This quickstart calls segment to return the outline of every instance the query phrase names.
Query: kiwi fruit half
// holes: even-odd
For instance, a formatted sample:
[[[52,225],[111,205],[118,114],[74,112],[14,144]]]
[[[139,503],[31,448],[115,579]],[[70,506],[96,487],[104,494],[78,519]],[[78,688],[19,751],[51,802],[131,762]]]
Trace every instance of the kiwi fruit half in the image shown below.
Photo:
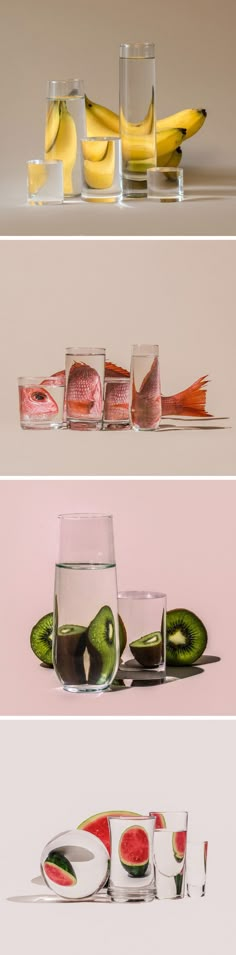
[[[159,632],[155,632],[143,636],[130,644],[130,648],[133,655],[140,665],[147,668],[155,668],[161,663],[162,657],[162,645],[163,647],[162,634]]]
[[[52,656],[52,643],[53,621],[53,613],[49,613],[40,618],[33,628],[30,635],[30,644],[34,653],[43,664],[49,667],[53,667]]]
[[[208,638],[206,629],[203,623],[197,615],[190,611],[185,609],[174,609],[167,612],[166,619],[166,658],[167,666],[188,666],[194,664],[199,658],[205,650]]]
[[[124,651],[127,643],[127,634],[125,626],[123,621],[120,615],[118,613],[119,634],[120,653],[120,657],[122,657]]]

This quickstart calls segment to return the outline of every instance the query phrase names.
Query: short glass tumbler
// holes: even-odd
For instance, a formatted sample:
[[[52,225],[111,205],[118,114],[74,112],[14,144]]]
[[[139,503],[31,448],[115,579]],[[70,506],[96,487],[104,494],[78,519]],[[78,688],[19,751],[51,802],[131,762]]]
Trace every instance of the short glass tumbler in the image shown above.
[[[130,379],[126,377],[117,377],[113,378],[105,379],[104,395],[103,430],[109,429],[118,430],[129,426],[130,422],[129,414],[130,394]]]
[[[55,429],[63,427],[64,423],[64,402],[65,386],[59,383],[54,379],[38,377],[32,378],[18,378],[20,424],[23,429]]]
[[[63,164],[59,161],[49,162],[42,160],[31,160],[27,162],[27,195],[28,203],[32,205],[41,205],[49,203],[62,203],[64,198],[63,181]]]
[[[193,899],[199,899],[205,895],[206,887],[208,843],[208,841],[203,842],[197,843],[188,842],[187,849],[187,895]]]
[[[140,591],[127,591],[118,593],[118,604],[119,614],[124,624],[127,635],[127,643],[138,666],[150,669],[155,669],[164,682],[166,665],[166,595],[161,593]]]
[[[156,166],[156,127],[155,104],[155,47],[153,43],[143,42],[122,43],[120,47],[120,77],[119,81],[120,89],[120,134],[122,142],[122,167],[123,195],[129,197],[145,197],[147,193],[147,171],[150,166]]]
[[[64,689],[73,692],[99,691],[107,689],[111,685],[117,671],[119,660],[119,638],[116,569],[113,535],[113,521],[111,516],[87,514],[65,514],[60,516],[60,539],[59,556],[55,572],[55,582],[53,628],[53,662],[56,674]]]
[[[110,876],[108,887],[108,893],[114,902],[145,901],[152,901],[155,896],[155,887],[153,845],[154,829],[155,821],[149,817],[143,816],[136,819],[128,815],[109,819],[111,842]]]
[[[81,430],[102,430],[104,392],[105,360],[105,349],[101,348],[83,347],[77,347],[66,348],[66,409],[67,423],[70,428]]]
[[[83,81],[79,79],[70,79],[62,81],[48,81],[45,138],[45,158],[48,162],[59,160],[63,161],[63,179],[64,197],[70,199],[78,197],[81,192],[81,173],[80,150],[80,141],[86,134],[86,117]]]
[[[81,156],[82,186],[81,191],[82,199],[97,202],[115,202],[120,200],[122,194],[121,171],[121,140],[117,137],[93,137],[82,139],[81,146]]]
[[[41,871],[48,888],[61,898],[71,901],[75,901],[93,896],[104,886],[107,879],[109,858],[107,851],[101,840],[92,834],[81,830],[77,829],[63,832],[53,838],[45,847],[41,856]]]
[[[132,350],[131,367],[130,413],[131,426],[133,430],[152,431],[156,431],[159,427],[161,416],[161,390],[159,360],[159,350],[158,345],[134,345]]]
[[[161,811],[149,814],[155,819],[154,848],[156,881],[156,896],[158,900],[167,899],[176,899],[183,898],[185,893],[187,829],[188,816],[187,812],[178,812]]]
[[[147,175],[147,182],[148,198],[166,202],[182,201],[184,197],[184,185],[183,170],[179,168],[176,169],[171,167],[156,167],[148,170]]]

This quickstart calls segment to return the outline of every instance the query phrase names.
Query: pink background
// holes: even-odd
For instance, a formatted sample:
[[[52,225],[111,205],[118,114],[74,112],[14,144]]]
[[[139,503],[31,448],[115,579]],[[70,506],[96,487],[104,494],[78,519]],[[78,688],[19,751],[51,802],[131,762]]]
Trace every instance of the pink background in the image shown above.
[[[160,714],[235,714],[235,675],[236,653],[234,618],[235,589],[236,481],[104,480],[47,480],[1,481],[0,488],[1,549],[1,672],[0,713],[7,714],[115,715]],[[75,510],[113,512],[119,589],[135,588],[163,590],[168,594],[168,607],[184,606],[195,611],[204,620],[209,636],[208,653],[220,655],[222,662],[208,665],[202,674],[164,686],[91,696],[69,695],[61,689],[53,671],[43,669],[30,650],[29,639],[31,628],[40,616],[52,609],[54,566],[58,551],[58,512]]]

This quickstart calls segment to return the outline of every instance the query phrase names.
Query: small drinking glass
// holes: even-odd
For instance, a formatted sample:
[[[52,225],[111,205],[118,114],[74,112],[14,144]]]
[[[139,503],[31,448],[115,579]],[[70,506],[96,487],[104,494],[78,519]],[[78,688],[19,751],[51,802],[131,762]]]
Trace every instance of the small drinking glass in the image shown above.
[[[66,405],[67,423],[70,428],[81,430],[102,430],[104,381],[105,371],[105,348],[98,348],[82,347],[79,346],[66,349]]]
[[[208,846],[208,841],[196,843],[188,842],[187,849],[187,895],[193,899],[198,899],[205,896],[206,888],[207,862]]]
[[[126,377],[113,377],[105,380],[104,395],[103,430],[109,429],[118,430],[128,426],[130,422],[129,415],[130,389],[130,379]]]
[[[180,812],[158,811],[150,814],[154,819],[155,823],[154,844],[155,867],[156,879],[156,896],[158,900],[167,899],[179,899],[184,897],[185,891],[186,855],[188,814],[184,811]]]
[[[179,168],[176,169],[171,167],[155,167],[147,170],[147,177],[148,199],[155,199],[166,202],[182,201],[184,197],[184,182],[183,169]]]
[[[63,181],[63,165],[61,161],[49,162],[37,159],[38,160],[31,160],[27,162],[27,195],[28,203],[32,205],[41,205],[49,203],[62,203],[64,198]]]
[[[118,604],[119,614],[125,626],[127,637],[127,642],[138,667],[142,666],[148,669],[155,669],[164,682],[165,677],[166,661],[166,595],[156,592],[134,591],[127,591],[118,593]]]
[[[80,141],[86,133],[86,118],[85,101],[83,81],[79,79],[71,79],[60,81],[48,81],[45,135],[45,159],[49,162],[60,159],[63,163],[63,188],[65,199],[71,199],[78,197],[81,192],[81,173],[80,150]]]
[[[132,350],[131,369],[130,414],[132,430],[155,431],[159,428],[161,416],[161,390],[159,360],[159,350],[158,345],[134,345]]]
[[[60,833],[47,844],[42,853],[40,862],[42,875],[49,889],[61,898],[72,901],[87,898],[98,892],[107,882],[109,855],[101,840],[91,833],[77,829]]]
[[[82,188],[81,191],[82,199],[97,202],[115,202],[120,200],[122,192],[121,181],[121,140],[117,137],[92,137],[81,140],[81,149]]]
[[[152,901],[155,896],[155,888],[153,843],[155,820],[146,815],[135,819],[128,815],[118,817],[109,817],[111,844],[110,876],[108,887],[108,893],[114,902],[145,901]]]
[[[60,514],[60,541],[59,556],[55,572],[55,581],[53,627],[53,663],[57,676],[65,690],[74,692],[99,691],[107,689],[113,682],[119,663],[119,638],[116,569],[113,534],[113,521],[111,516],[100,514],[82,514]]]
[[[56,429],[64,426],[64,405],[65,385],[56,383],[54,379],[40,377],[28,378],[21,377],[18,380],[20,424],[23,429]]]

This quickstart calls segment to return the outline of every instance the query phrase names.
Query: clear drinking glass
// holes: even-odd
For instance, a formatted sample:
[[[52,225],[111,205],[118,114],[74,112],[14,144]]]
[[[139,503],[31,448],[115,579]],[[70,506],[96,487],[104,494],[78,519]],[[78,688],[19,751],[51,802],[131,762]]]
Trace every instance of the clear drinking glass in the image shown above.
[[[43,160],[31,160],[27,162],[27,195],[28,203],[32,205],[41,205],[49,203],[62,203],[64,198],[63,179],[63,165],[61,161],[48,162]]]
[[[122,194],[121,171],[121,140],[117,137],[93,137],[82,139],[81,146],[81,159],[82,181],[81,195],[84,200],[99,202],[115,202],[119,200]]]
[[[176,169],[172,167],[157,167],[148,170],[147,175],[148,198],[167,202],[182,201],[184,197],[184,187],[183,170],[179,168]]]
[[[188,813],[184,811],[179,812],[163,811],[149,813],[154,818],[155,823],[154,842],[154,848],[156,883],[156,896],[159,900],[183,898],[185,893],[186,852],[187,838]]]
[[[65,386],[52,379],[39,377],[29,378],[20,377],[18,380],[20,424],[23,429],[53,429],[63,427],[64,421],[64,402]]]
[[[206,886],[207,865],[208,843],[207,841],[197,843],[193,843],[188,841],[187,850],[187,894],[190,898],[197,899],[205,896]]]
[[[139,817],[136,821],[130,815],[117,817],[109,817],[111,844],[110,876],[108,887],[108,892],[113,901],[119,902],[138,901],[152,901],[155,896],[155,888],[153,846],[154,829],[155,821],[148,816]]]
[[[61,833],[52,839],[45,847],[42,853],[40,862],[42,875],[50,890],[64,899],[74,901],[92,896],[102,888],[107,880],[109,855],[101,840],[92,834],[81,830],[76,829]]]
[[[81,176],[80,141],[86,134],[86,117],[83,81],[79,79],[71,79],[63,81],[48,81],[46,122],[45,133],[45,158],[48,162],[56,160],[63,160],[64,198],[73,198],[79,196],[81,192]]]
[[[104,378],[105,374],[105,349],[101,348],[82,347],[79,346],[66,349],[66,403],[67,423],[69,427],[80,430],[102,430],[103,406]]]
[[[159,426],[161,417],[161,390],[159,360],[159,350],[158,345],[134,345],[132,350],[131,367],[130,414],[132,430],[157,430]]]
[[[105,379],[104,396],[103,429],[112,428],[113,430],[117,429],[121,429],[128,426],[130,422],[129,414],[130,392],[130,378],[117,376],[113,378]]]
[[[130,197],[141,197],[147,195],[147,169],[151,166],[156,166],[156,126],[155,103],[155,44],[146,42],[137,43],[121,43],[120,50],[120,132],[122,144],[122,163],[123,195]]]
[[[95,514],[60,514],[60,539],[59,558],[56,565],[55,582],[53,629],[53,662],[56,673],[65,690],[77,692],[106,690],[115,677],[119,662],[119,639],[116,568],[113,535],[113,521],[111,516]]]
[[[118,593],[118,604],[119,614],[124,624],[127,635],[127,642],[134,658],[138,664],[148,669],[154,668],[165,680],[166,656],[166,595],[161,593],[140,591],[127,591]]]

